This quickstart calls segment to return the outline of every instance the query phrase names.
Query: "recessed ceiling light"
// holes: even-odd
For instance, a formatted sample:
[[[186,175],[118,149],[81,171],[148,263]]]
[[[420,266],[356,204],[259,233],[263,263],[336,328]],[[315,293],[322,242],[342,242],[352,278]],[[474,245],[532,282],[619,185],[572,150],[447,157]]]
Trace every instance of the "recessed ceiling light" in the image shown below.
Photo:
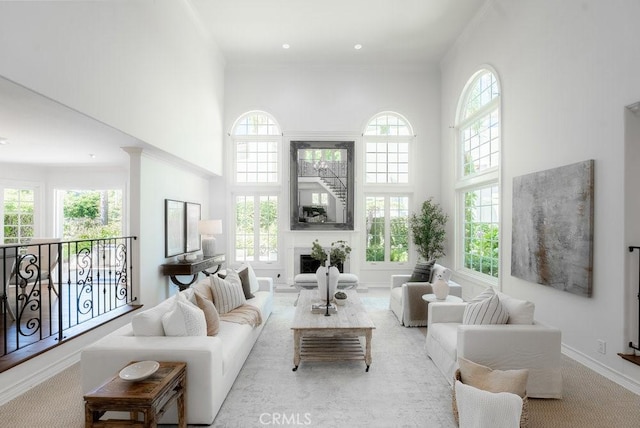
[[[356,44],[355,46],[354,44],[354,49],[358,50],[362,49],[362,45],[360,44]]]
[[[7,138],[1,137],[0,138],[0,145],[7,145],[9,142]]]
[[[89,156],[91,159],[95,159],[96,157],[96,155],[94,154],[89,154]]]
[[[289,49],[290,47],[290,45],[286,43],[282,45],[282,48],[285,49]]]

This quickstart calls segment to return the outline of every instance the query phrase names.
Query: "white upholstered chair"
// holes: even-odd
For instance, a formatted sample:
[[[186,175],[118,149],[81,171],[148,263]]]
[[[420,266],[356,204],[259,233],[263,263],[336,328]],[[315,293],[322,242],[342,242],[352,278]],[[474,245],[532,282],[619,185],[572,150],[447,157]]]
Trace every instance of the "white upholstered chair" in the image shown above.
[[[439,275],[448,282],[450,289],[448,294],[462,298],[462,289],[460,285],[450,280],[451,274],[450,269],[436,263],[431,270],[431,277],[429,282],[409,282],[411,275],[409,274],[391,275],[391,281],[390,302],[389,307],[396,316],[402,325],[409,327],[426,326],[427,322],[428,304],[421,298],[425,294],[429,294],[433,293],[431,282]]]

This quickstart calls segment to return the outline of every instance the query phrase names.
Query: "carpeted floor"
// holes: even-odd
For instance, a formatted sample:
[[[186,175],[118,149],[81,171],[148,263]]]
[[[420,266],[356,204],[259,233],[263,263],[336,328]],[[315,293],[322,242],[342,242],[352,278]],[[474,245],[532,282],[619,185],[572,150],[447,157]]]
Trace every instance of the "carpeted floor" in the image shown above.
[[[376,325],[373,337],[373,362],[367,374],[363,362],[328,363],[303,361],[297,372],[292,372],[292,337],[290,325],[294,310],[295,294],[277,292],[275,308],[212,426],[217,427],[302,426],[327,427],[456,427],[451,410],[450,386],[424,353],[425,328],[402,328],[387,307],[389,297],[377,297],[374,293],[360,295]],[[530,400],[530,428],[597,427],[640,427],[640,397],[566,357],[563,361],[564,396],[562,400]],[[16,428],[71,428],[84,426],[78,363],[16,399],[0,407],[0,426]]]

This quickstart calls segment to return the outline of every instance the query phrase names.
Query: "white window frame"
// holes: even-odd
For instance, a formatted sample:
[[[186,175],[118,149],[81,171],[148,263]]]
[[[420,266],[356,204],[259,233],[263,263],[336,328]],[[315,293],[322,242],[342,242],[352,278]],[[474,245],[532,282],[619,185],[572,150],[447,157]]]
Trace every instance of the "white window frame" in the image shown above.
[[[411,155],[414,138],[414,134],[412,126],[408,120],[402,115],[396,112],[390,111],[383,111],[370,118],[366,125],[363,134],[363,155],[364,183],[369,186],[388,186],[409,185],[412,181]],[[367,178],[368,174],[367,172],[369,163],[367,158],[368,154],[367,147],[368,143],[376,143],[393,144],[391,143],[407,144],[407,182],[393,182],[388,180],[388,175],[386,181],[380,182],[370,182]],[[367,132],[372,123],[383,116],[393,116],[404,123],[408,131],[408,135],[392,135],[394,134],[385,135],[371,134]],[[388,165],[385,174],[388,174]]]
[[[42,185],[38,183],[30,182],[8,181],[0,181],[0,216],[2,229],[0,231],[0,243],[5,243],[4,228],[4,189],[11,189],[32,190],[34,195],[33,232],[33,236],[36,237],[42,236],[43,232],[42,218],[44,217],[44,199],[41,191]]]
[[[456,223],[455,232],[455,260],[456,272],[478,283],[487,285],[498,286],[503,274],[502,239],[502,212],[501,157],[503,144],[502,137],[501,86],[499,76],[491,66],[483,66],[470,77],[461,93],[456,117],[455,134],[455,167],[456,173],[455,196],[456,205],[455,214]],[[465,193],[496,185],[497,184],[499,196],[498,209],[499,245],[498,278],[465,267]],[[499,143],[498,165],[490,167],[467,176],[464,175],[464,153],[461,133],[463,129],[484,116],[496,110],[498,115]],[[493,73],[498,87],[498,95],[467,118],[462,118],[471,91],[478,78],[487,72]]]
[[[407,197],[407,223],[409,218],[411,214],[410,210],[413,195],[405,192],[392,193],[376,192],[365,192],[363,199],[364,211],[365,217],[367,213],[366,208],[366,200],[371,197],[376,198],[384,198],[384,207],[385,231],[384,240],[385,244],[384,248],[385,258],[383,261],[367,261],[366,256],[368,233],[366,227],[366,219],[365,219],[364,242],[363,248],[364,248],[363,260],[367,265],[372,266],[384,265],[389,266],[403,266],[411,262],[411,251],[412,247],[411,236],[409,232],[407,237],[408,247],[408,259],[405,261],[391,261],[391,206],[390,199],[396,197]],[[409,229],[408,222],[407,224],[407,230]]]
[[[229,202],[227,211],[229,220],[229,242],[230,262],[243,262],[237,258],[235,242],[236,238],[236,196],[250,196],[255,198],[257,204],[262,196],[278,197],[277,225],[278,229],[277,261],[259,261],[260,230],[259,225],[259,218],[254,218],[254,257],[259,259],[250,262],[253,268],[271,268],[282,264],[283,233],[283,218],[287,217],[288,209],[284,205],[285,198],[282,190],[283,162],[284,151],[281,128],[276,119],[270,113],[263,111],[253,110],[242,114],[235,121],[229,133],[229,153],[227,157],[231,166],[227,172],[228,182],[232,184],[229,189],[228,198]],[[276,143],[278,148],[277,159],[277,180],[273,182],[237,182],[237,141],[255,141],[257,140]],[[266,115],[275,125],[278,133],[266,135],[234,135],[238,125],[244,118],[254,114]]]

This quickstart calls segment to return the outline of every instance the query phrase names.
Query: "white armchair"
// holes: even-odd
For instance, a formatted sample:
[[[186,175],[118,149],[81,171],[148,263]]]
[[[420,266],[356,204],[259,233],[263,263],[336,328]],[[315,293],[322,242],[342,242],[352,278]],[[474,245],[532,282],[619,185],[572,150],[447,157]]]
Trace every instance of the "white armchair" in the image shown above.
[[[396,316],[402,325],[409,327],[422,326],[427,326],[427,315],[428,307],[427,303],[422,299],[422,295],[434,293],[430,284],[437,275],[442,275],[444,279],[448,281],[450,288],[449,294],[462,298],[462,289],[460,285],[450,280],[451,272],[448,268],[435,263],[431,273],[431,282],[408,282],[411,276],[410,274],[391,275],[391,281],[390,302],[389,307]]]
[[[443,303],[437,302],[429,304],[426,350],[428,355],[452,385],[455,371],[458,367],[457,358],[462,357],[477,363],[499,370],[519,369],[529,369],[527,392],[528,397],[545,398],[562,398],[561,353],[561,330],[534,321],[530,324],[462,325],[465,306],[469,303]]]

